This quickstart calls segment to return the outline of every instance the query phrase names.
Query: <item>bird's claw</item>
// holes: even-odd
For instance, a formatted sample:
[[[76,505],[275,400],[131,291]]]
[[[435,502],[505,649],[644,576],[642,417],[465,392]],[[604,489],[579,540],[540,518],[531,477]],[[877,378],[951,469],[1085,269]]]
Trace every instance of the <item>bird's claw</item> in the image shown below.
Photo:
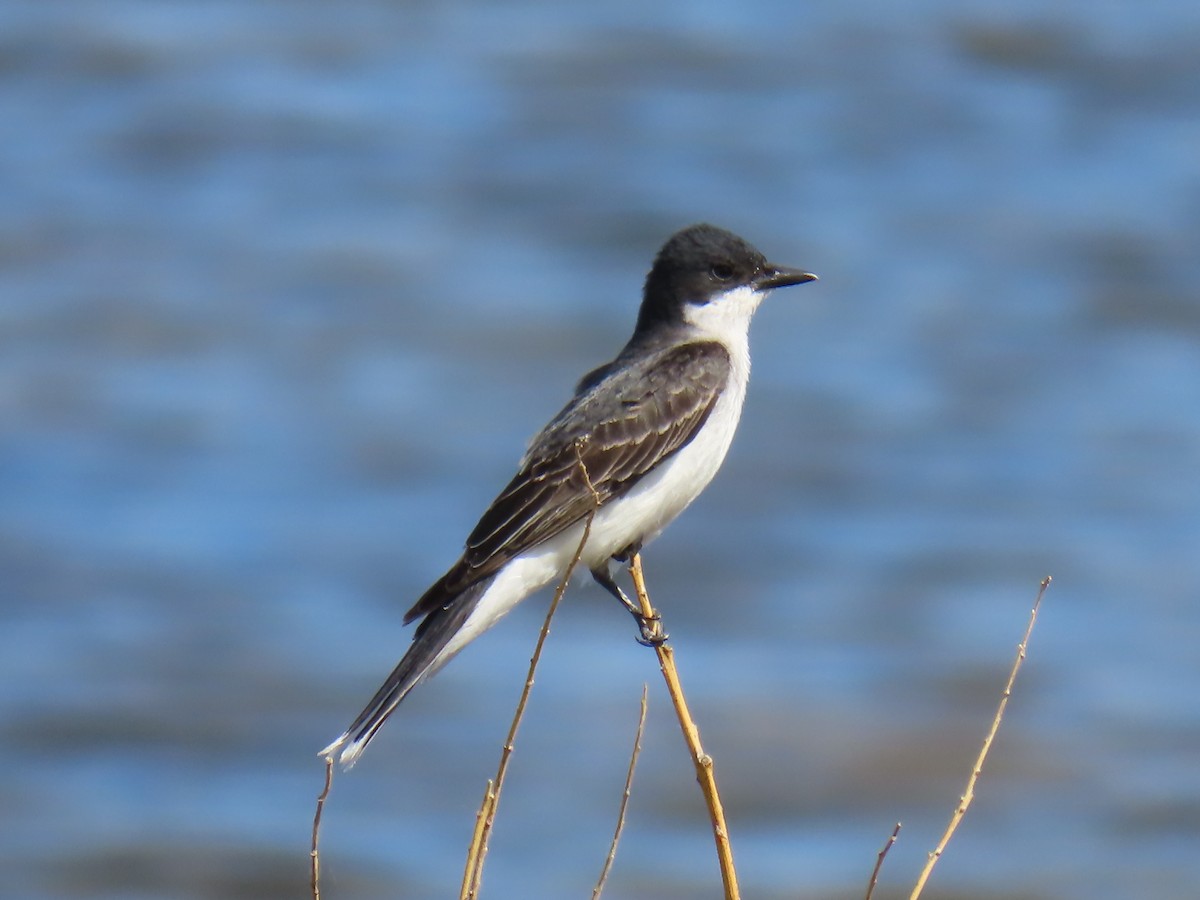
[[[658,648],[667,642],[669,635],[663,630],[661,618],[657,613],[650,616],[638,616],[640,636],[635,639],[640,645]]]

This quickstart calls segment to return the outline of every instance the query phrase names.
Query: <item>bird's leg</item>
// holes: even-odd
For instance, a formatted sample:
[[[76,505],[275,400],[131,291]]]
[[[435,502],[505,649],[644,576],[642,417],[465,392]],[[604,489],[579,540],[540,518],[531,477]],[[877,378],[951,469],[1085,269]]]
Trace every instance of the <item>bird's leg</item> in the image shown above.
[[[669,637],[663,627],[661,617],[653,607],[645,588],[640,558],[641,541],[623,550],[623,558],[627,563],[639,601],[639,608],[642,613],[640,621],[644,623],[641,643],[648,646],[659,647],[666,643]]]
[[[606,590],[615,598],[636,618],[641,618],[641,611],[638,605],[629,599],[612,577],[607,565],[590,570],[594,580]]]
[[[629,545],[617,553],[613,554],[612,559],[622,563],[628,563],[635,555],[639,553],[642,547],[642,542],[639,540]]]
[[[638,625],[640,633],[638,642],[646,646],[657,646],[666,641],[667,636],[662,630],[659,616],[646,617],[638,604],[630,600],[615,581],[609,570],[609,565],[607,561],[602,565],[590,571],[594,580],[620,602],[634,618]]]

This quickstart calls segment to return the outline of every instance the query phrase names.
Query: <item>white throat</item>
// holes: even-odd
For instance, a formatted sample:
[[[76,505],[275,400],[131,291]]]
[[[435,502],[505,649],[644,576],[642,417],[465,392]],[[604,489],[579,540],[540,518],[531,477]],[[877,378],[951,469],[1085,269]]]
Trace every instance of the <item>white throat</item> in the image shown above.
[[[759,291],[749,286],[742,286],[715,297],[704,305],[685,304],[683,311],[683,319],[696,333],[697,337],[719,342],[729,350],[733,366],[735,382],[739,383],[743,390],[749,375],[750,363],[748,341],[748,329],[754,313],[766,295],[766,291]]]

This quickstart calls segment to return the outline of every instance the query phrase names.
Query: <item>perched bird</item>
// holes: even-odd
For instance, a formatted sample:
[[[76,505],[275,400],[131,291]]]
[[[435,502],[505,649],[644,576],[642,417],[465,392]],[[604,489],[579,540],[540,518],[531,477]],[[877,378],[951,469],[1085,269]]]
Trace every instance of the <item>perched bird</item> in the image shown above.
[[[532,441],[513,480],[498,494],[467,539],[464,555],[407,611],[405,624],[421,618],[408,651],[349,729],[320,753],[351,767],[403,698],[531,593],[562,577],[577,552],[589,515],[594,514],[579,562],[639,619],[643,641],[658,642],[665,638],[622,593],[609,573],[612,559],[625,560],[662,531],[710,482],[726,455],[741,415],[750,369],[748,330],[753,313],[770,290],[816,280],[814,274],[768,262],[761,252],[736,235],[708,224],[696,224],[673,235],[660,250],[648,275],[633,335],[615,359],[583,376],[570,401]]]

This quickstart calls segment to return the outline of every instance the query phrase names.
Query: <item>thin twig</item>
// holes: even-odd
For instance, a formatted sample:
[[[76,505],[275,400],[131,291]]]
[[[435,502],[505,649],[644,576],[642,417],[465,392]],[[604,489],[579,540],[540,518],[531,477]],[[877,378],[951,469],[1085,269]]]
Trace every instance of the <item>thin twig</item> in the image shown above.
[[[333,773],[333,757],[325,757],[325,779],[323,788],[317,799],[312,829],[310,857],[311,875],[311,893],[313,900],[320,900],[320,892],[319,879],[320,875],[319,842],[320,825],[325,803],[331,788]]]
[[[893,831],[878,854],[877,859],[870,877],[868,888],[866,892],[864,900],[871,900],[878,881],[878,877],[885,858],[897,839],[903,823],[897,822]]]
[[[611,870],[625,823],[628,804],[630,799],[633,777],[641,749],[647,714],[648,702],[648,687],[644,684],[641,696],[640,713],[634,744],[628,768],[616,826],[607,856],[592,895],[592,900],[599,900]]]
[[[490,835],[516,737],[533,686],[535,674],[553,617],[589,538],[595,513],[595,508],[588,513],[578,546],[555,591],[532,654],[525,682],[501,754],[496,775],[481,805],[477,818],[476,834],[469,848],[459,900],[475,900],[481,883],[483,865],[487,854]],[[576,449],[585,480],[591,484],[582,460],[581,446]]]
[[[486,784],[484,795],[477,813],[464,871],[464,880],[467,873],[477,874],[480,863],[479,858],[484,842],[484,832],[485,824],[494,812],[496,795],[493,780],[489,779]],[[460,900],[466,893],[466,883],[460,895]]]
[[[994,718],[967,782],[966,789],[950,819],[948,826],[934,850],[929,855],[925,865],[908,900],[917,900],[937,862],[973,800],[975,786],[1000,725],[1018,673],[1025,658],[1028,642],[1036,621],[1042,598],[1051,581],[1051,577],[1047,576],[1041,582],[1022,641],[1018,646],[1016,657]]]
[[[697,778],[706,802],[712,826],[723,884],[725,900],[739,900],[740,894],[723,808],[716,785],[713,758],[703,751],[698,730],[688,708],[673,658],[673,648],[664,642],[655,646],[662,673],[695,767]],[[634,552],[629,559],[629,569],[644,617],[653,622],[657,617],[646,591],[642,570],[640,554]]]

